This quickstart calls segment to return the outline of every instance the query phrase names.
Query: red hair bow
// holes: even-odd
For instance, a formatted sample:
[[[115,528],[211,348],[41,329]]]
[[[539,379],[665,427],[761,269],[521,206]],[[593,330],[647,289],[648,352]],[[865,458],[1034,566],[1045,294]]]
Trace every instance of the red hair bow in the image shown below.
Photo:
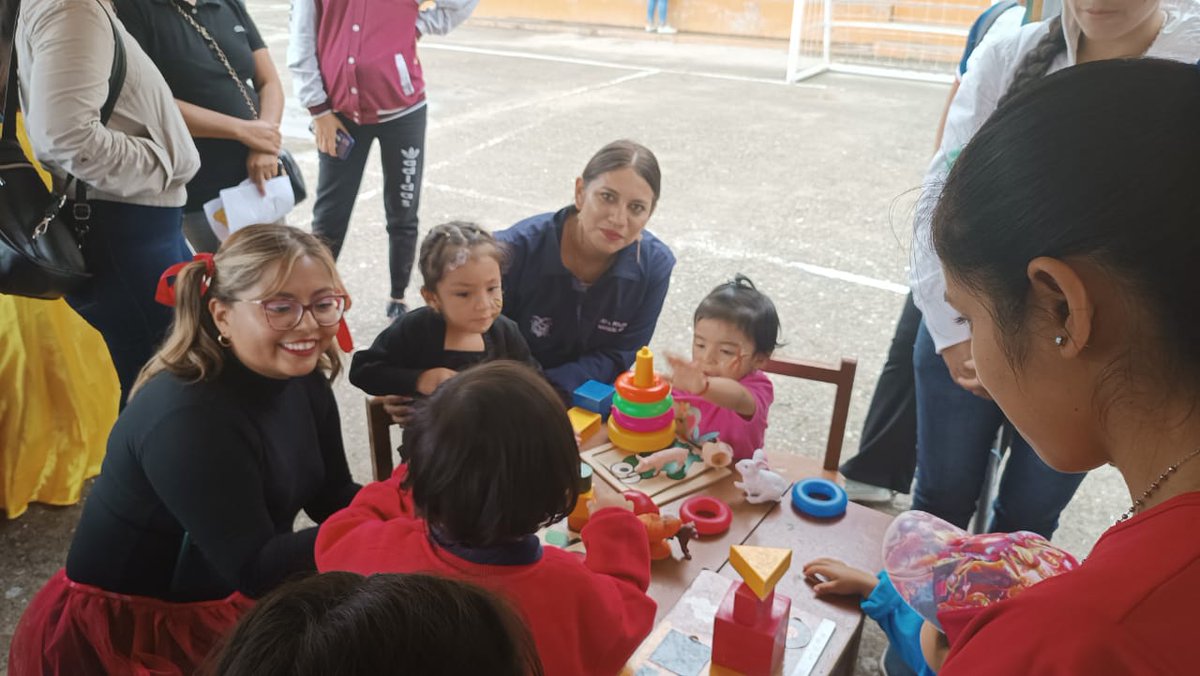
[[[202,296],[207,292],[215,272],[215,264],[212,253],[196,253],[191,261],[186,261],[174,264],[165,270],[160,277],[154,299],[159,303],[171,307],[176,306],[175,280],[179,273],[187,266],[196,261],[204,261],[206,273],[201,280],[201,287],[200,291]]]

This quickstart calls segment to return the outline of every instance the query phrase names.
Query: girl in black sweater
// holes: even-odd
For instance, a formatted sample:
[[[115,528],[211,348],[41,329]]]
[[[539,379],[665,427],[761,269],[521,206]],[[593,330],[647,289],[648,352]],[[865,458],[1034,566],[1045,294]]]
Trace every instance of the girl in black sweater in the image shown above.
[[[349,375],[350,382],[372,395],[387,396],[388,410],[397,422],[403,422],[412,396],[429,396],[439,385],[472,365],[499,359],[521,361],[539,370],[516,323],[501,314],[503,299],[500,276],[505,259],[503,249],[490,233],[474,223],[451,222],[433,227],[421,244],[419,266],[423,279],[421,293],[427,305],[408,313],[383,330],[369,349],[359,351],[354,355]]]

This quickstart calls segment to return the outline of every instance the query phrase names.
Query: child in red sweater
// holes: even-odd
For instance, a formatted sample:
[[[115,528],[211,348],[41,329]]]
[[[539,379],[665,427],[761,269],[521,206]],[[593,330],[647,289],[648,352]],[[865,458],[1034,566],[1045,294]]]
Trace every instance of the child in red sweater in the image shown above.
[[[566,517],[578,499],[579,456],[571,427],[556,393],[537,373],[518,363],[500,360],[477,366],[450,380],[419,405],[405,437],[410,459],[389,480],[366,485],[348,507],[328,518],[317,537],[316,560],[320,571],[344,570],[366,574],[378,572],[422,572],[466,579],[500,594],[514,604],[530,627],[547,675],[615,674],[652,628],[657,604],[646,595],[650,574],[649,550],[644,528],[631,512],[614,506],[595,509],[581,536],[587,550],[586,558],[552,547],[542,548],[535,534],[538,528]]]

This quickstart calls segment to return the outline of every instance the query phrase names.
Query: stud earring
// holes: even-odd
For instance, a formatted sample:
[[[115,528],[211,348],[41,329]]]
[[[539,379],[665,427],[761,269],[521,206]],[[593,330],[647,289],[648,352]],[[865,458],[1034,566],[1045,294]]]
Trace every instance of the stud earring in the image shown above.
[[[222,334],[218,336],[217,341],[221,346],[226,348],[230,347],[231,343],[230,339],[226,336]]]
[[[1066,344],[1066,337],[1061,335],[1060,335],[1055,337],[1054,341],[1055,345],[1060,347]]]

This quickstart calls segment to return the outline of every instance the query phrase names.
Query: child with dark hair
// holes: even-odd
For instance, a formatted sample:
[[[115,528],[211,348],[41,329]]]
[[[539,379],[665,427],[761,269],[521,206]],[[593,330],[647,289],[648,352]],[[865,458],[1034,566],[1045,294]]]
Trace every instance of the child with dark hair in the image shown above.
[[[384,329],[369,348],[354,355],[349,374],[350,382],[371,395],[428,396],[441,384],[469,366],[496,359],[510,359],[536,366],[525,341],[515,323],[501,314],[503,299],[501,283],[505,257],[504,250],[488,231],[473,223],[455,221],[436,226],[427,234],[420,248],[419,266],[423,279],[421,293],[427,305],[404,315]]]
[[[477,586],[446,578],[419,574],[379,574],[366,577],[349,572],[330,572],[289,583],[263,599],[244,617],[202,673],[211,676],[381,676],[411,674],[450,676],[487,673],[496,676],[540,676],[543,672],[528,630],[509,604]]]
[[[361,573],[422,571],[470,580],[502,595],[515,605],[530,627],[547,674],[615,674],[652,628],[657,604],[646,595],[650,574],[649,548],[644,527],[630,511],[601,502],[591,505],[593,512],[581,536],[588,553],[585,558],[551,547],[543,549],[535,532],[567,515],[578,501],[580,461],[571,425],[553,388],[532,369],[507,360],[478,365],[453,378],[417,406],[406,437],[407,460],[389,480],[367,485],[347,508],[332,516],[317,536],[316,555],[319,570],[347,570]]]
[[[694,335],[691,361],[669,354],[676,406],[685,407],[696,413],[685,413],[680,417],[697,416],[689,420],[688,429],[697,429],[701,438],[712,434],[732,448],[736,459],[750,458],[755,450],[762,448],[767,424],[767,414],[774,397],[773,386],[767,375],[761,370],[779,344],[780,321],[773,302],[758,290],[749,278],[738,273],[734,279],[715,288],[700,304],[694,314]]]

